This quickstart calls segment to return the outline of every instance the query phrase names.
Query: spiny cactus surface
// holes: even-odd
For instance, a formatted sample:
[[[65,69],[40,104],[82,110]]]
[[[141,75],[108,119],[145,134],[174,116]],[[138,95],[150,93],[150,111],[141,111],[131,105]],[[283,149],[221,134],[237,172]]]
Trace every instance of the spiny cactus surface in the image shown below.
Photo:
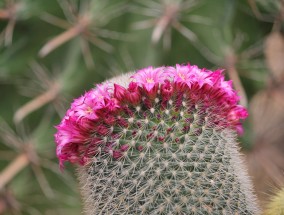
[[[235,137],[237,132],[242,132],[240,121],[248,116],[245,109],[237,104],[239,98],[231,86],[231,82],[224,81],[221,69],[214,72],[189,65],[176,65],[176,67],[145,68],[132,75],[126,75],[111,80],[100,85],[74,101],[61,123],[57,127],[58,131],[55,136],[57,145],[57,153],[62,165],[64,161],[81,164],[78,168],[86,214],[257,214],[258,210],[249,180],[237,149]]]

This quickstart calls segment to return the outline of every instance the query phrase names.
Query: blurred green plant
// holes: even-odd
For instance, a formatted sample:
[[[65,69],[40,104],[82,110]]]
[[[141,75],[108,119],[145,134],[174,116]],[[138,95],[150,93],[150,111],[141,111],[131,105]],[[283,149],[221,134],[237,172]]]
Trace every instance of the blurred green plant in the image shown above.
[[[0,214],[78,214],[82,211],[72,168],[67,168],[63,174],[58,170],[53,137],[55,130],[53,126],[58,123],[73,97],[77,97],[96,83],[118,74],[150,65],[156,66],[190,62],[201,67],[213,68],[220,67],[225,68],[229,77],[235,81],[235,87],[244,98],[241,102],[249,107],[252,121],[246,123],[246,132],[241,141],[241,146],[246,152],[249,169],[253,177],[258,194],[265,203],[265,198],[261,193],[267,192],[269,181],[277,182],[284,175],[278,173],[284,170],[282,159],[284,154],[283,143],[283,94],[284,71],[283,60],[283,34],[284,0],[248,0],[244,1],[230,0],[213,1],[209,0],[149,0],[143,1],[125,0],[121,1],[113,0],[102,1],[98,0],[60,0],[56,1],[36,0],[1,0],[0,5],[0,132],[0,207]],[[30,151],[37,157],[34,161]]]

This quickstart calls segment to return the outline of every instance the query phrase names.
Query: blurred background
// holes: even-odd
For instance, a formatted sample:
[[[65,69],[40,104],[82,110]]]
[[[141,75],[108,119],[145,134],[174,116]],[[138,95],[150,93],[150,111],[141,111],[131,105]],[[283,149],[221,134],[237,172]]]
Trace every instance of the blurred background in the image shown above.
[[[284,27],[284,0],[278,0],[100,0],[0,0],[0,214],[30,215],[76,215],[81,213],[81,206],[79,190],[77,186],[75,168],[67,164],[64,173],[60,171],[56,156],[53,136],[56,131],[54,126],[58,124],[74,98],[82,94],[96,84],[116,75],[151,65],[156,66],[181,64],[187,62],[212,69],[224,68],[227,78],[234,80],[234,86],[242,97],[240,103],[249,109],[249,117],[245,124],[245,134],[238,140],[255,187],[259,199],[263,208],[277,187],[283,186],[284,178],[284,41],[283,33]]]

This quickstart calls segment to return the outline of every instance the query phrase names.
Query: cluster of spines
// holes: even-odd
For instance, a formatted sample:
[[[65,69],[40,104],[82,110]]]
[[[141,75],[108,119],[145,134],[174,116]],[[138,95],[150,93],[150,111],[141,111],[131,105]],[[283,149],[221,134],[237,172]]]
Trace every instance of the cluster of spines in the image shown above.
[[[191,137],[178,144],[174,142],[170,142],[162,144],[155,142],[151,144],[144,142],[144,148],[138,154],[136,150],[129,149],[120,160],[114,160],[108,153],[98,157],[98,160],[85,168],[79,169],[80,173],[85,179],[80,180],[84,182],[83,191],[85,198],[85,207],[87,214],[165,214],[254,214],[256,211],[254,200],[250,193],[250,187],[242,188],[243,184],[247,183],[245,178],[239,178],[236,171],[231,164],[232,160],[238,160],[238,156],[234,138],[232,131],[228,130],[218,131],[207,126],[200,136],[195,139]],[[241,162],[238,161],[235,165],[242,166]]]

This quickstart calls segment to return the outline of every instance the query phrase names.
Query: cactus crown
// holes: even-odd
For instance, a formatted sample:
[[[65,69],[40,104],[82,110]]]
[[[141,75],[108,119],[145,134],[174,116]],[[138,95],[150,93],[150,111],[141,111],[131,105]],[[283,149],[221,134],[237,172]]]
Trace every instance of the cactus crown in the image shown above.
[[[79,170],[87,214],[213,214],[229,214],[233,213],[244,214],[254,214],[257,210],[249,181],[243,171],[243,167],[235,143],[235,132],[242,132],[240,120],[247,117],[247,113],[245,109],[237,104],[239,98],[231,86],[231,81],[225,81],[221,69],[214,72],[187,64],[174,67],[147,68],[140,70],[131,76],[125,75],[119,79],[114,79],[100,85],[74,101],[61,123],[57,127],[58,131],[55,136],[57,145],[57,153],[62,165],[65,160],[83,165]]]

